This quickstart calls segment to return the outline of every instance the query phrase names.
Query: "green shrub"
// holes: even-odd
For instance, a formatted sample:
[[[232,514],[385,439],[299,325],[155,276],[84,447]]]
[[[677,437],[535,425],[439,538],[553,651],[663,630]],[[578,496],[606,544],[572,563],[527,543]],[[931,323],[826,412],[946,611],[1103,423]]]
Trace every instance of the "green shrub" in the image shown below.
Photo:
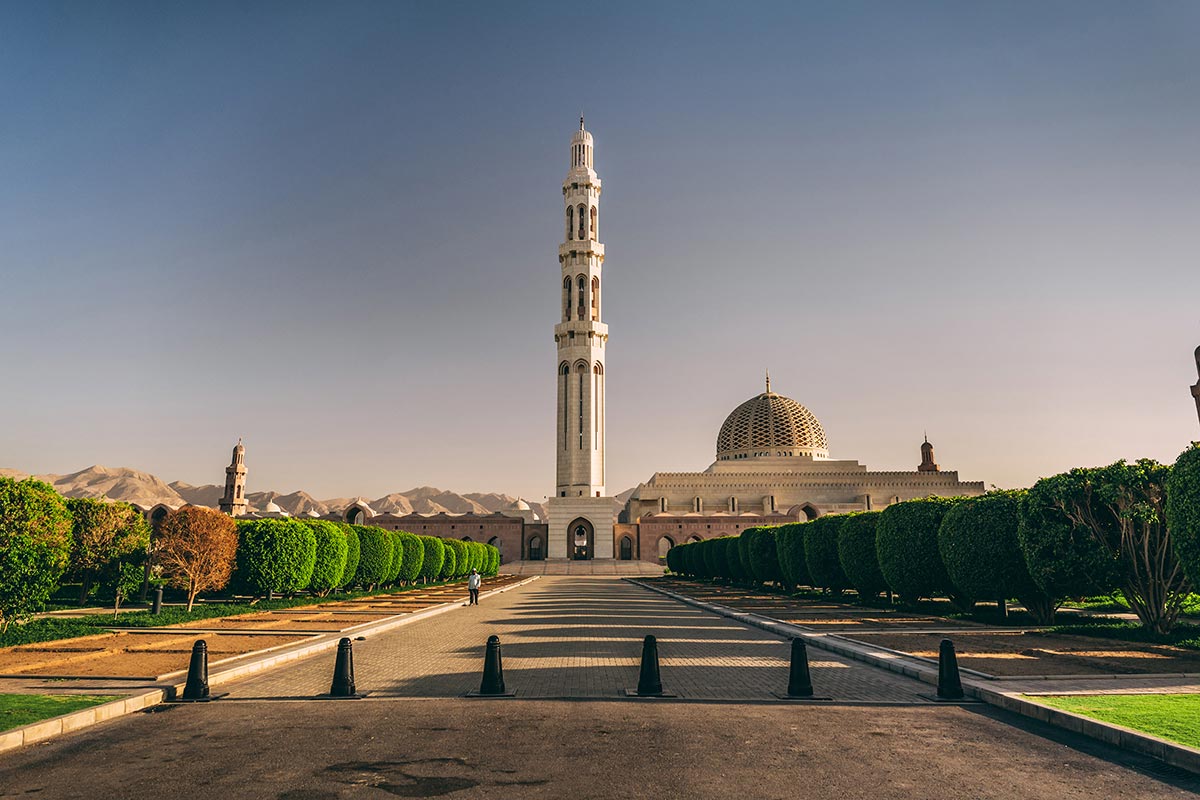
[[[24,618],[40,610],[53,591],[67,566],[71,550],[71,534],[72,518],[63,500],[49,484],[32,479],[18,481],[8,478],[0,478],[0,633],[5,632],[13,621]]]
[[[314,566],[308,587],[312,592],[325,596],[332,590],[342,585],[343,575],[347,565],[348,547],[347,536],[332,522],[310,519],[304,521],[314,534],[316,545]]]
[[[776,530],[771,527],[759,527],[747,530],[742,534],[754,580],[759,583],[783,583],[783,577],[777,555]]]
[[[386,531],[376,527],[364,526],[352,526],[358,534],[360,545],[360,559],[356,575],[356,582],[369,590],[384,583],[389,575],[393,558],[393,540]]]
[[[120,572],[120,566],[113,563],[126,560],[135,552],[147,550],[151,532],[141,512],[128,503],[115,503],[93,498],[72,498],[65,501],[72,518],[72,546],[67,573],[80,582],[80,604],[84,602],[94,584],[103,574],[108,583],[112,584],[113,576],[105,574],[113,571]]]
[[[739,562],[738,568],[743,580],[750,583],[756,583],[754,571],[750,559],[750,544],[753,539],[753,532],[759,529],[756,527],[750,527],[743,530],[737,538],[737,551]]]
[[[881,511],[867,511],[847,515],[838,532],[837,541],[838,560],[847,581],[863,599],[874,597],[887,590],[887,585],[880,570],[876,547],[876,527]]]
[[[357,531],[347,523],[341,522],[333,523],[346,538],[347,546],[347,557],[342,579],[340,586],[342,587],[354,585],[361,553],[359,539]]]
[[[908,601],[952,592],[953,588],[945,571],[938,548],[937,534],[943,517],[956,500],[947,498],[929,497],[892,504],[882,511],[876,526],[876,549],[881,573],[892,590]]]
[[[403,562],[404,550],[402,536],[396,531],[388,531],[390,537],[392,542],[392,557],[386,581],[387,585],[396,583],[403,567]]]
[[[677,551],[676,548],[671,548],[666,555],[666,561],[668,569],[673,573],[680,575],[684,574],[683,570],[684,566],[682,562],[682,551]]]
[[[804,546],[804,561],[813,586],[834,592],[840,592],[849,587],[850,583],[841,566],[838,550],[838,535],[842,525],[848,517],[843,514],[832,514],[819,517],[804,524],[803,534]]]
[[[811,585],[804,556],[804,522],[795,522],[776,527],[776,557],[779,563],[783,583],[789,591],[800,585]]]
[[[239,522],[236,567],[239,582],[254,594],[264,595],[269,592],[292,593],[307,588],[313,574],[316,560],[316,536],[310,527],[294,519],[264,519]]]
[[[1020,520],[1020,504],[1025,491],[996,491],[980,497],[965,499],[948,510],[940,526],[938,536],[939,551],[949,578],[961,594],[972,600],[1004,600],[1017,596],[1040,624],[1051,624],[1057,603],[1051,600],[1031,579],[1017,537]]]
[[[724,577],[724,564],[725,546],[717,539],[708,539],[700,543],[699,547],[706,574],[711,577],[718,578]]]
[[[1189,448],[1182,452],[1176,461],[1166,485],[1167,494],[1166,513],[1174,548],[1182,567],[1194,586],[1200,587],[1200,443],[1193,443]]]
[[[724,538],[726,547],[725,552],[725,565],[729,575],[729,581],[737,583],[747,580],[749,576],[743,568],[740,556],[740,536],[729,536]]]
[[[478,542],[468,542],[467,545],[470,558],[469,563],[468,573],[472,570],[482,573],[484,562],[486,555],[485,544]]]
[[[445,556],[439,578],[443,580],[452,579],[458,575],[458,562],[460,559],[460,551],[457,544],[457,540],[450,538],[441,539],[445,549]]]
[[[400,531],[399,535],[403,552],[401,568],[398,578],[407,584],[413,582],[420,576],[425,556],[425,548],[423,543],[417,535],[408,532]]]
[[[1030,491],[1030,498],[1046,509],[1051,518],[1070,523],[1072,534],[1090,540],[1114,567],[1122,594],[1145,628],[1159,634],[1166,634],[1174,625],[1191,585],[1180,568],[1166,523],[1166,481],[1171,468],[1148,459],[1132,462],[1119,461],[1106,467],[1079,469],[1041,480]],[[1039,570],[1026,549],[1026,560],[1035,581],[1044,586]]]
[[[427,582],[439,579],[446,559],[446,549],[441,539],[437,537],[422,535],[420,539],[424,548],[424,557],[419,575],[421,579]]]
[[[498,548],[489,544],[482,545],[484,552],[483,564],[480,570],[481,575],[492,576],[497,575],[500,564],[501,555]]]
[[[1120,586],[1118,560],[1093,539],[1089,531],[1074,524],[1058,506],[1055,496],[1059,490],[1054,479],[1041,479],[1029,489],[1019,503],[1018,543],[1031,578],[1048,595],[1054,597],[1077,597],[1112,594]]]

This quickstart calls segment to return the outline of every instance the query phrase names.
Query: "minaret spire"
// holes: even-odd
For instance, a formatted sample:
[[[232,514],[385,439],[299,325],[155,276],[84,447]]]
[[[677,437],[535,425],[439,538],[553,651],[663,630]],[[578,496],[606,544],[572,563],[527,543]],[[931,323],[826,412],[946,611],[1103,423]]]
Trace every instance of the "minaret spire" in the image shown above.
[[[765,382],[766,386],[766,393],[769,394],[771,393],[771,389],[769,373],[769,368],[766,372],[766,378]]]

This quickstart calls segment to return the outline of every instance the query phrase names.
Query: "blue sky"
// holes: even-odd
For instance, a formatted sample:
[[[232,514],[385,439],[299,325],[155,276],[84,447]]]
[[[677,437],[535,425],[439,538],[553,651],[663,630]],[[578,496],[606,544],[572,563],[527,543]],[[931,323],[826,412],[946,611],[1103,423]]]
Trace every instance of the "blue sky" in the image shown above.
[[[131,466],[192,483],[220,482],[232,443],[246,437],[251,489],[373,496],[422,484],[541,497],[553,491],[553,379],[562,181],[578,113],[585,110],[604,187],[600,228],[607,250],[609,489],[626,489],[658,470],[702,469],[711,462],[720,421],[772,372],[773,388],[804,403],[824,422],[834,458],[859,459],[874,469],[913,469],[925,429],[943,465],[969,479],[1015,487],[1068,467],[1143,456],[1169,460],[1200,434],[1187,386],[1196,380],[1192,351],[1199,342],[1200,6],[1193,3],[472,3],[0,3],[0,373],[0,466],[63,473],[94,463]]]

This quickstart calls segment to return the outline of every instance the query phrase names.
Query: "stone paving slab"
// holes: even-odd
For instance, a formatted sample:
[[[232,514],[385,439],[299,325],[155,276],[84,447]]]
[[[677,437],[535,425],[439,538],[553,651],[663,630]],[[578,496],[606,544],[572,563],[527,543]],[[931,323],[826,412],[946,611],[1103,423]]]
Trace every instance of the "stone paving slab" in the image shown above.
[[[478,688],[487,636],[500,635],[507,686],[525,698],[615,698],[636,685],[642,639],[647,633],[658,637],[662,677],[667,689],[683,699],[775,701],[772,693],[786,690],[790,647],[785,640],[687,606],[614,577],[582,576],[548,576],[458,613],[432,618],[354,644],[357,688],[373,697],[456,697]],[[916,681],[862,665],[832,654],[812,653],[810,665],[817,694],[848,702],[927,703],[928,688]],[[231,699],[310,697],[328,691],[332,675],[333,654],[228,686]]]

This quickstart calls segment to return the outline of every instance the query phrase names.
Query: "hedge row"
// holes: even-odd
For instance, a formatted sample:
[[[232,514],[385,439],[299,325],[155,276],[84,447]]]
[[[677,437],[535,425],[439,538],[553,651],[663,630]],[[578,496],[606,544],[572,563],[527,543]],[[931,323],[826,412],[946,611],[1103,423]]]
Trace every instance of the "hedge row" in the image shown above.
[[[1147,630],[1163,635],[1175,624],[1186,595],[1200,583],[1200,443],[1193,443],[1171,467],[1146,460],[1071,471],[1040,480],[1029,490],[996,491],[974,498],[924,498],[893,504],[882,511],[822,516],[812,521],[771,528],[749,528],[740,535],[680,545],[668,552],[667,563],[672,572],[695,577],[777,585],[787,590],[803,585],[834,592],[853,587],[861,597],[872,597],[889,590],[908,602],[943,595],[965,609],[977,602],[1019,600],[1039,622],[1049,623],[1063,598],[1120,591]]]
[[[474,569],[485,575],[495,575],[499,566],[499,551],[493,545],[386,530],[377,527],[313,520],[271,519],[238,522],[237,579],[241,588],[254,594],[285,593],[307,590],[320,594],[356,586],[368,589],[420,580],[445,580],[463,577]]]

